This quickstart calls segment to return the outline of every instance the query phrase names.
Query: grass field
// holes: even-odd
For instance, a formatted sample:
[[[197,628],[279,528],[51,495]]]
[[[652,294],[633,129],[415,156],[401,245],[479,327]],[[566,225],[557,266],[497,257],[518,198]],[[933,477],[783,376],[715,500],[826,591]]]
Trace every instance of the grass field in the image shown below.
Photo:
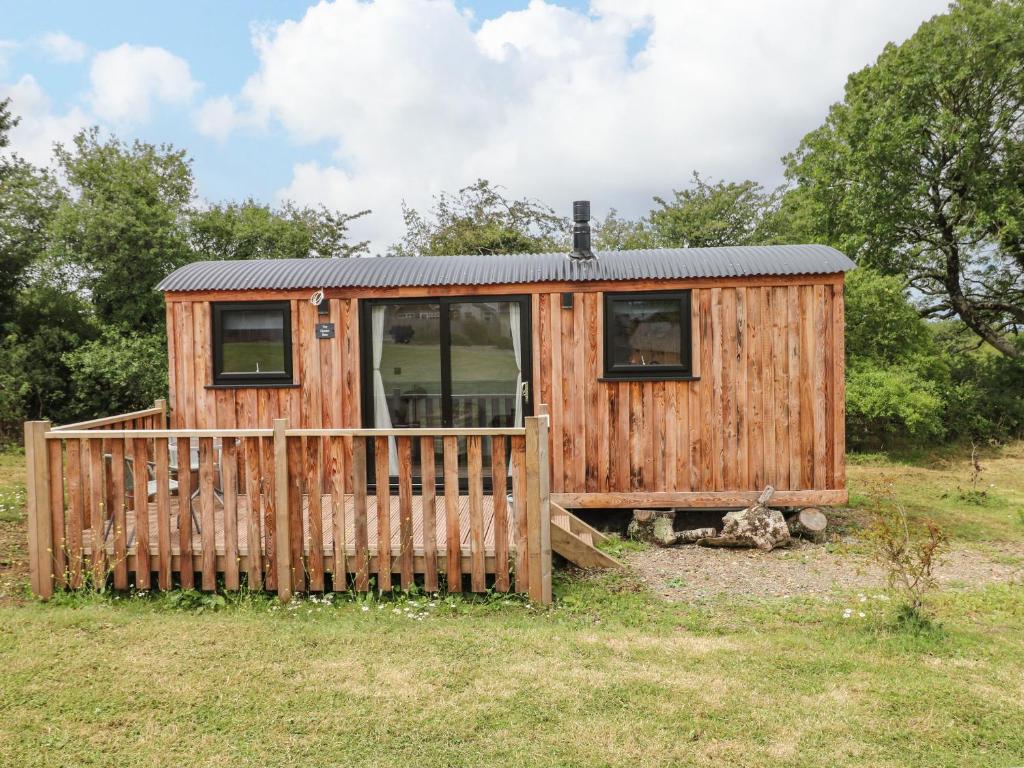
[[[329,603],[305,600],[284,609],[260,596],[215,600],[187,594],[142,598],[71,596],[46,605],[0,597],[0,765],[173,765],[650,766],[671,765],[804,766],[1014,766],[1024,762],[1024,588],[1009,584],[942,592],[932,603],[938,626],[914,633],[897,627],[883,590],[819,598],[733,599],[696,604],[662,602],[628,576],[559,575],[555,608],[537,611],[515,599],[407,598]],[[892,494],[915,516],[930,514],[970,546],[1024,541],[1024,453],[1020,444],[983,458],[988,494],[981,503],[966,503],[957,495],[969,480],[962,451],[908,458],[857,457],[849,467],[855,507],[844,519],[850,527],[877,502],[874,488],[892,481]],[[17,459],[0,461],[5,492],[17,495]]]

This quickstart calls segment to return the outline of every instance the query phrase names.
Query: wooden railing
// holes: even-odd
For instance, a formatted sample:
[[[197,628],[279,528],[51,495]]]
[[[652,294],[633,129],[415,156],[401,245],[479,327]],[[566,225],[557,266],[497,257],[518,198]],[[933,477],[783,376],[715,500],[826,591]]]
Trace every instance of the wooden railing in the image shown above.
[[[123,414],[84,421],[53,427],[52,431],[90,430],[94,429],[111,430],[165,429],[166,425],[166,400],[157,400],[151,408]]]
[[[52,429],[47,421],[25,424],[32,590],[45,599],[57,589],[112,585],[115,589],[247,588],[273,590],[285,601],[296,591],[409,589],[419,580],[426,591],[461,591],[466,580],[471,591],[514,589],[543,604],[551,601],[551,551],[546,417],[533,417],[520,429],[289,429],[286,420],[276,420],[272,429],[188,430],[98,428],[95,422]],[[149,418],[155,414],[141,412],[120,418]],[[388,472],[397,459],[397,474]]]

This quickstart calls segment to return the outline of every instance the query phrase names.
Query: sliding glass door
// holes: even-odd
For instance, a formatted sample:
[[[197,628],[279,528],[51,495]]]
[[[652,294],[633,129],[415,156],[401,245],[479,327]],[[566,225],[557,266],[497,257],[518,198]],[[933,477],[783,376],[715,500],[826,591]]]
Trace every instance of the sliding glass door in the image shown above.
[[[362,302],[363,390],[364,426],[379,428],[498,427],[522,426],[524,416],[532,412],[529,394],[531,370],[529,297],[458,297],[427,300],[382,300]],[[397,474],[396,460],[392,449],[390,474]]]

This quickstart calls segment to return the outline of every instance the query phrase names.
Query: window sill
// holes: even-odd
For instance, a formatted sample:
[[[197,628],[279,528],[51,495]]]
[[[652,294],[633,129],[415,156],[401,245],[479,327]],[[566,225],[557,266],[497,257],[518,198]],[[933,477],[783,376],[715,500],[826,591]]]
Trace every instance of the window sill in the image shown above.
[[[681,382],[699,381],[701,376],[674,374],[667,374],[665,375],[636,375],[614,376],[610,377],[606,376],[599,377],[598,381],[604,383],[631,382],[643,382],[647,381],[662,382],[672,381]]]
[[[248,383],[239,382],[241,383],[221,384],[210,384],[204,385],[204,389],[209,390],[244,389],[290,388],[297,388],[301,384],[295,382],[287,383],[277,383],[255,382]]]

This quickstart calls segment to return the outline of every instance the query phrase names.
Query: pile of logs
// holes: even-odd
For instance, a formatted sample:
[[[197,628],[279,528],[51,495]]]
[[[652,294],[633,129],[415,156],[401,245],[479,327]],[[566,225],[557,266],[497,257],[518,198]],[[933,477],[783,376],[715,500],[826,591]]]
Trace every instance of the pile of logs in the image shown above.
[[[819,543],[823,541],[828,521],[824,513],[818,508],[805,508],[797,511],[787,520],[781,511],[767,506],[774,491],[769,485],[753,505],[744,509],[730,512],[724,515],[721,533],[710,527],[679,531],[675,530],[676,511],[635,509],[628,530],[629,537],[663,547],[693,543],[708,547],[746,547],[769,551],[776,547],[788,545],[793,537],[803,537]]]

